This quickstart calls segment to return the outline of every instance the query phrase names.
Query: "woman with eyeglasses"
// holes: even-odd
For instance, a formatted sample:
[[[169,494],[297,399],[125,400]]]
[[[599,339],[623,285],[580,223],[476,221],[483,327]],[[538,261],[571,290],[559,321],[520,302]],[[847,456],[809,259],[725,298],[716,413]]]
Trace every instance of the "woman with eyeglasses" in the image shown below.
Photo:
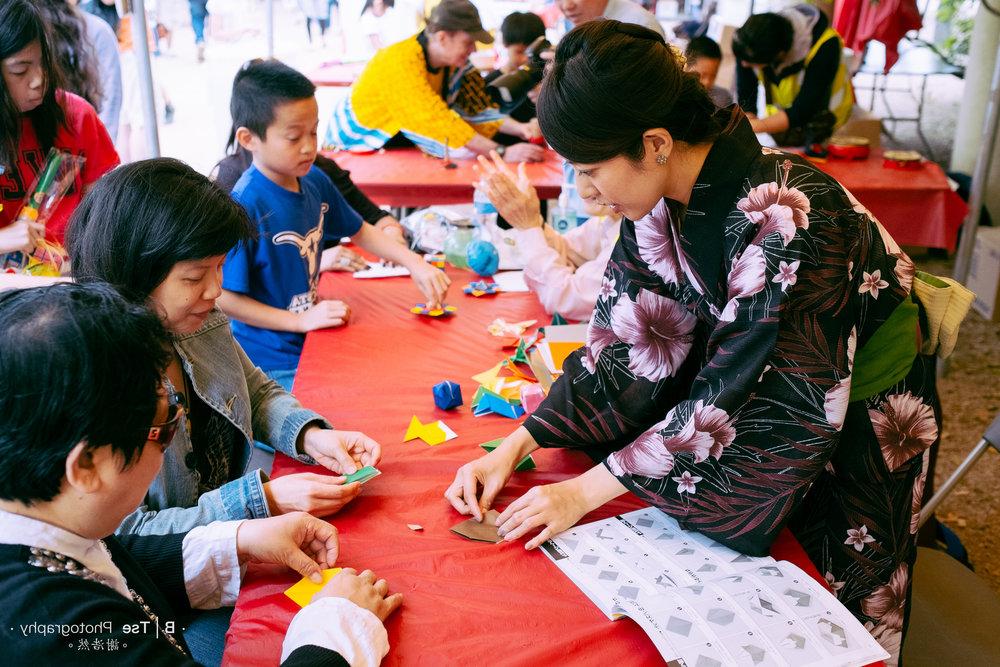
[[[179,534],[109,536],[121,520],[138,505],[164,460],[173,430],[182,423],[183,409],[169,401],[161,375],[170,358],[168,334],[158,316],[104,284],[66,285],[0,293],[0,600],[0,640],[7,665],[172,665],[219,664],[198,650],[186,613],[234,604],[240,589],[241,566],[249,562],[278,565],[315,580],[339,558],[337,530],[324,521],[300,512],[256,520],[220,521]],[[319,591],[293,618],[282,644],[283,665],[377,664],[389,649],[383,621],[402,603],[400,594],[388,595],[388,584],[369,571],[359,573],[346,567]]]
[[[916,529],[930,448],[938,441],[940,415],[932,356],[919,353],[918,305],[910,298],[915,266],[880,225],[840,184],[798,156],[760,147],[745,115],[735,105],[718,111],[694,73],[687,73],[656,32],[606,19],[578,26],[561,41],[538,101],[538,119],[547,142],[575,168],[580,197],[619,210],[625,217],[590,321],[587,346],[570,357],[544,403],[494,451],[460,468],[445,495],[457,511],[479,518],[494,503],[521,458],[538,447],[576,447],[599,462],[581,477],[535,488],[509,504],[496,522],[505,541],[530,535],[526,548],[535,548],[605,502],[630,491],[691,528],[745,554],[763,556],[787,524],[838,596],[894,657],[898,655],[906,620]]]

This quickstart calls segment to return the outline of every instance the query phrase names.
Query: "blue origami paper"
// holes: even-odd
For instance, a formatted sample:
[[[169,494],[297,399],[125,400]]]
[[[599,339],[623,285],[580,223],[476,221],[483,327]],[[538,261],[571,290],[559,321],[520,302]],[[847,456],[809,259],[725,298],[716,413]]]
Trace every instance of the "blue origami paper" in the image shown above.
[[[449,410],[457,407],[463,404],[460,385],[452,381],[443,381],[433,386],[433,393],[435,405],[442,410]]]

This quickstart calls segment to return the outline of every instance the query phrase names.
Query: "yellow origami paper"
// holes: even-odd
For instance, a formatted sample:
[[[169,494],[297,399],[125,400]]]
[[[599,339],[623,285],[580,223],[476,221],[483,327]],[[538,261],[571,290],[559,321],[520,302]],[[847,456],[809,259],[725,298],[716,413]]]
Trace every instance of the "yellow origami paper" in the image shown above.
[[[329,568],[321,571],[323,579],[322,584],[317,584],[305,576],[298,582],[285,591],[285,595],[301,607],[305,607],[311,600],[314,594],[322,588],[335,576],[340,573],[342,568]]]
[[[413,416],[407,430],[404,438],[404,442],[419,438],[429,445],[435,446],[458,436],[446,425],[441,420],[423,425],[416,416]]]
[[[502,360],[497,365],[490,369],[482,372],[472,377],[472,379],[481,385],[489,387],[494,386],[504,363]]]

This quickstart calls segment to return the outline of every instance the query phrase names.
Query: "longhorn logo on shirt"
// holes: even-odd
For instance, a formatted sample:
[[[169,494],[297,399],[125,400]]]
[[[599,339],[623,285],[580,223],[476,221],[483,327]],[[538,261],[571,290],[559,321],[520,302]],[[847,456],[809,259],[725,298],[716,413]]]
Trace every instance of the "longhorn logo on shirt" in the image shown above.
[[[272,242],[276,245],[286,244],[296,246],[300,255],[305,261],[307,277],[310,287],[306,304],[300,304],[307,306],[303,310],[315,303],[318,269],[321,252],[320,248],[324,233],[324,217],[329,205],[323,203],[320,208],[320,213],[317,226],[307,232],[305,236],[292,231],[287,231],[276,234],[272,237]],[[299,295],[293,298],[293,306],[302,300],[303,295]]]

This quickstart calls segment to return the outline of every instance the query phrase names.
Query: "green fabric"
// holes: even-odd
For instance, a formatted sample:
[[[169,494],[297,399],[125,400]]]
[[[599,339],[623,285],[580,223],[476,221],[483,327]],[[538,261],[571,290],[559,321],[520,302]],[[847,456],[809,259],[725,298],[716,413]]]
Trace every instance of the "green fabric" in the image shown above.
[[[854,361],[850,395],[851,402],[867,398],[885,390],[902,380],[910,371],[918,352],[917,332],[919,324],[919,308],[912,298],[907,298],[898,306],[861,349],[857,350]]]
[[[915,275],[915,279],[920,280],[933,286],[939,288],[949,288],[950,286],[948,283],[934,275],[923,271],[918,270]]]

